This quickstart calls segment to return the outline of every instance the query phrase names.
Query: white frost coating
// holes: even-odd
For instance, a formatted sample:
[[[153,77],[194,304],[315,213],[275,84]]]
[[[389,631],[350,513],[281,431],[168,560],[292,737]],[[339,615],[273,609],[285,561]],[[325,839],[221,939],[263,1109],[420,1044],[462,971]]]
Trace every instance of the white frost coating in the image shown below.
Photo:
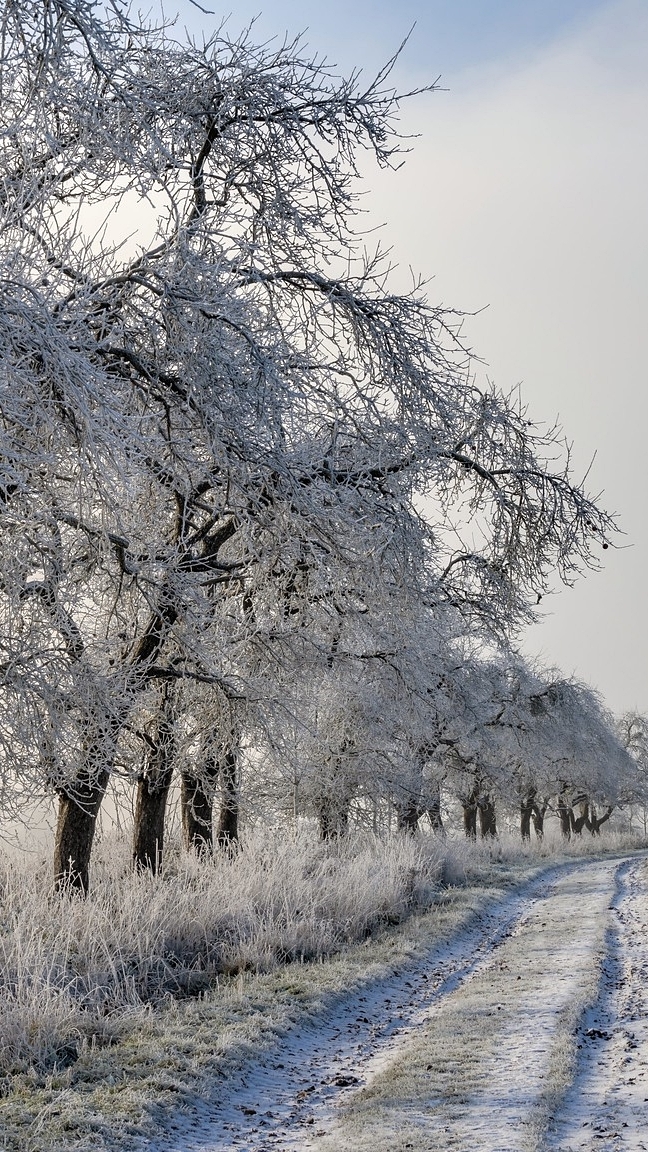
[[[613,892],[614,862],[588,864],[563,875],[550,890],[536,899],[515,930],[466,983],[431,1010],[425,1028],[353,1102],[329,1140],[318,1141],[319,1148],[356,1150],[386,1147],[387,1133],[391,1149],[478,1149],[487,1152],[522,1152],[536,1148],[547,1114],[569,1068],[570,1036],[584,1002],[596,986],[598,953],[604,938],[605,912]]]
[[[584,1008],[595,1001],[618,861],[580,863],[559,874],[550,887],[546,877],[487,915],[480,925],[415,967],[403,969],[391,980],[349,999],[316,1030],[302,1028],[291,1033],[260,1063],[250,1068],[220,1107],[203,1106],[172,1140],[164,1139],[154,1145],[161,1152],[221,1152],[301,1149],[345,1152],[458,1149],[485,1152],[518,1152],[545,1147],[545,1135],[573,1074],[576,1033]]]
[[[632,1150],[648,1149],[648,903],[646,896],[648,867],[645,861],[628,864],[620,870],[618,894],[613,903],[609,951],[604,965],[600,1000],[583,1021],[581,1041],[582,1065],[546,1145],[553,1152],[581,1152],[585,1150],[614,1148]]]

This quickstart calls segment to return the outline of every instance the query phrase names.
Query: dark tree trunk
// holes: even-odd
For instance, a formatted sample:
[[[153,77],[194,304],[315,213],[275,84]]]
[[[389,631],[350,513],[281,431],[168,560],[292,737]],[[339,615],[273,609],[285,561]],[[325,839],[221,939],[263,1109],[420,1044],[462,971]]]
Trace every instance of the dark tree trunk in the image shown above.
[[[409,795],[399,798],[395,803],[397,819],[397,830],[412,834],[418,830],[420,817],[427,812],[433,831],[443,832],[440,787],[434,780],[425,780],[425,766],[433,756],[436,745],[434,741],[427,741],[416,748],[415,767],[410,779]]]
[[[561,832],[564,839],[569,840],[571,836],[574,818],[572,809],[565,799],[561,797],[558,802],[557,810],[560,822]]]
[[[150,870],[154,875],[161,869],[164,840],[164,826],[167,800],[173,771],[169,770],[167,778],[155,784],[146,777],[140,778],[137,783],[134,836],[133,841],[133,866],[136,871]]]
[[[353,789],[345,769],[345,754],[353,751],[353,741],[345,740],[342,745],[340,757],[333,762],[332,769],[324,778],[324,787],[317,801],[317,814],[319,823],[320,837],[323,840],[337,839],[347,834],[349,825],[350,806],[353,795]]]
[[[169,631],[177,618],[177,608],[167,585],[161,591],[158,609],[153,612],[143,633],[124,669],[123,694],[120,704],[108,719],[89,718],[89,725],[98,736],[89,740],[85,762],[69,791],[60,795],[54,854],[54,877],[56,890],[71,889],[87,894],[89,883],[89,866],[97,819],[113,766],[114,745],[137,695],[148,684],[144,671],[158,655]]]
[[[536,803],[533,804],[532,819],[537,839],[542,841],[544,834],[544,820],[548,804],[548,800],[545,800],[541,806]]]
[[[345,798],[321,797],[318,807],[318,817],[321,840],[337,839],[347,834],[349,822],[349,801]]]
[[[477,836],[477,803],[471,797],[466,800],[462,801],[464,830],[466,837],[475,840]]]
[[[418,805],[413,798],[409,800],[395,805],[397,818],[397,830],[411,835],[415,834],[418,829],[418,823],[421,813]]]
[[[162,688],[156,734],[149,748],[145,770],[137,784],[133,847],[133,867],[139,871],[149,870],[156,875],[162,862],[165,810],[173,772],[175,755],[174,728],[176,709],[176,687],[169,682]]]
[[[100,771],[80,774],[76,781],[74,795],[60,793],[53,862],[55,887],[57,891],[73,891],[86,896],[89,889],[89,866],[97,818],[109,779],[109,771],[105,769]]]
[[[580,803],[580,809],[578,818],[572,815],[572,831],[579,836],[582,832],[583,827],[590,828],[589,815],[589,802],[586,800]]]
[[[221,770],[221,781],[222,797],[217,834],[217,842],[220,847],[232,850],[238,842],[239,836],[238,828],[239,812],[239,802],[237,784],[237,758],[234,752],[230,751],[225,757]]]
[[[613,806],[608,806],[603,816],[598,818],[596,814],[596,810],[594,805],[592,805],[590,810],[589,829],[593,835],[599,835],[601,826],[608,821],[613,811]]]
[[[186,848],[202,854],[212,854],[214,845],[214,834],[213,823],[216,786],[219,781],[221,786],[221,802],[215,839],[218,846],[231,850],[238,843],[239,803],[237,777],[238,749],[231,744],[229,750],[224,753],[221,744],[212,739],[207,742],[208,752],[204,759],[202,770],[198,776],[185,771],[181,775],[181,802],[183,835]]]
[[[521,820],[520,827],[522,840],[529,843],[531,836],[531,829],[532,807],[523,803],[521,806]]]
[[[113,766],[116,740],[127,713],[123,712],[104,719],[103,723],[96,720],[85,744],[81,769],[67,791],[59,793],[59,802],[53,864],[55,889],[72,891],[87,894],[89,887],[89,866],[97,819]]]
[[[482,838],[493,838],[497,835],[495,806],[494,802],[490,796],[484,796],[479,803],[479,812],[480,832]]]
[[[521,836],[523,841],[530,841],[531,833],[531,822],[536,794],[536,789],[529,789],[522,797],[520,806],[521,824]]]
[[[184,771],[181,775],[181,807],[183,836],[185,847],[188,851],[192,850],[201,855],[210,855],[213,851],[213,829],[212,825],[213,805],[213,789],[211,783],[208,791],[202,781]],[[218,772],[218,765],[214,763],[214,783]]]

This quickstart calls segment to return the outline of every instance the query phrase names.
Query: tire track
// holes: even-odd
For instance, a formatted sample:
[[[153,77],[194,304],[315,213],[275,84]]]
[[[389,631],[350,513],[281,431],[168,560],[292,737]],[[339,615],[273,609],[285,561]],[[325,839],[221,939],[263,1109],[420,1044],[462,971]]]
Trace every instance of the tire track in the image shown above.
[[[585,1005],[597,996],[600,962],[604,952],[607,909],[614,892],[614,879],[619,862],[584,862],[561,873],[548,891],[538,894],[514,931],[472,976],[433,1007],[418,1034],[412,1035],[406,1048],[355,1094],[319,1146],[322,1152],[374,1152],[379,1149],[437,1152],[535,1152],[541,1145],[543,1134],[572,1076],[575,1031]],[[300,1144],[304,1152],[316,1146],[309,1142]]]
[[[621,1149],[642,1152],[648,1148],[648,867],[646,861],[629,860],[619,867],[617,889],[612,901],[607,953],[602,967],[599,1000],[585,1015],[579,1033],[579,1062],[576,1076],[559,1115],[549,1131],[545,1147],[552,1152],[590,1152],[594,1149]]]
[[[492,1115],[507,1115],[505,1129],[520,1112],[515,1100],[510,1117],[506,1111],[511,1068],[500,1079],[504,1095],[494,1089],[504,1050],[528,1046],[528,1027],[519,1027],[522,974],[511,973],[507,949],[519,952],[518,937],[532,941],[545,912],[563,885],[563,919],[570,906],[569,883],[575,883],[581,897],[593,870],[603,870],[611,886],[615,864],[572,863],[553,868],[477,917],[470,928],[445,946],[433,949],[423,960],[394,971],[394,975],[347,998],[315,1025],[294,1028],[257,1062],[244,1068],[235,1081],[221,1083],[228,1096],[217,1102],[197,1104],[190,1118],[179,1120],[178,1135],[163,1137],[150,1147],[161,1152],[285,1152],[290,1149],[362,1147],[352,1119],[340,1128],[338,1118],[363,1108],[363,1094],[370,1101],[391,1069],[407,1060],[412,1047],[423,1044],[430,1022],[461,1000],[462,991],[471,985],[484,1000],[482,1007],[491,1019],[491,1034],[500,1038],[498,1055],[491,1044],[470,1042],[471,1051],[462,1057],[475,1068],[466,1072],[466,1084],[473,1083],[473,1097],[464,1092],[458,1102],[436,1092],[431,1076],[435,1065],[423,1054],[425,1105],[422,1123],[414,1123],[414,1144],[398,1134],[398,1125],[386,1143],[368,1142],[367,1148],[432,1147],[425,1132],[444,1119],[444,1141],[439,1147],[492,1147],[488,1144],[456,1144],[452,1129],[453,1104],[463,1115],[476,1117],[485,1106],[478,1085],[487,1083]],[[545,1019],[538,1013],[534,1025],[544,1039],[534,1059],[538,1068],[546,1063],[556,1016],[552,971],[539,999],[545,1006]],[[507,1006],[487,1003],[489,994],[500,994],[508,987],[514,989],[513,1001]],[[516,1069],[517,1099],[529,1099],[529,1084],[523,1089]],[[541,1095],[544,1072],[536,1072],[535,1096]],[[385,1139],[393,1127],[381,1102],[377,1111],[384,1110]],[[541,979],[543,955],[535,956],[537,979]],[[601,901],[609,901],[609,892],[598,893]],[[461,1123],[455,1135],[461,1142]]]

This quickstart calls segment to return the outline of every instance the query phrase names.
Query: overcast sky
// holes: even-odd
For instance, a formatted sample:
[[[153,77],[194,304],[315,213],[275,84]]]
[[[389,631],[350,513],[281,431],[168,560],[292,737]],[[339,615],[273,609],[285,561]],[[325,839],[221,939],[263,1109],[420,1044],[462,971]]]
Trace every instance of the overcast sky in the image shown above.
[[[637,706],[648,712],[648,608],[647,604],[648,392],[645,348],[648,310],[648,7],[643,0],[432,0],[299,2],[243,0],[229,17],[227,28],[232,35],[258,14],[255,35],[259,40],[305,31],[309,45],[345,70],[376,70],[415,26],[397,67],[399,85],[412,87],[440,78],[444,91],[416,98],[403,108],[403,128],[421,134],[403,170],[396,174],[368,173],[372,220],[384,222],[383,241],[393,247],[395,259],[430,279],[429,299],[479,314],[465,321],[469,342],[486,364],[478,370],[505,390],[519,382],[533,418],[552,422],[558,415],[573,446],[575,471],[582,474],[596,453],[588,484],[620,518],[622,549],[605,553],[605,568],[549,599],[546,620],[528,630],[526,650],[597,686],[615,711]],[[232,10],[212,1],[213,16],[205,16],[186,0],[166,0],[166,13],[180,9],[181,19],[194,33],[211,28]]]

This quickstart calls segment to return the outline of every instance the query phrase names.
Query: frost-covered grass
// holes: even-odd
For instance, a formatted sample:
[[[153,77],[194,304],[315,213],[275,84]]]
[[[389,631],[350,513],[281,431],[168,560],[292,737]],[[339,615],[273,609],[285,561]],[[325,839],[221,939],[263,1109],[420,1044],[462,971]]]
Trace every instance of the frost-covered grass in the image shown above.
[[[288,961],[320,960],[369,935],[380,923],[401,921],[410,911],[428,908],[441,881],[443,849],[436,841],[396,838],[385,844],[370,836],[327,847],[307,832],[292,838],[261,830],[248,836],[243,850],[232,859],[221,856],[207,863],[177,852],[161,878],[131,875],[125,866],[129,845],[113,840],[102,847],[89,900],[51,896],[48,862],[5,857],[0,874],[0,1076],[34,1066],[39,1072],[72,1063],[84,1045],[105,1043],[121,1032],[120,1020],[173,997],[194,995],[207,989],[218,976],[232,976],[242,971],[267,972]]]
[[[144,1008],[207,990],[219,976],[233,976],[242,971],[268,972],[287,962],[320,960],[364,939],[382,923],[396,923],[431,906],[440,887],[486,882],[506,870],[556,854],[552,841],[524,846],[518,839],[505,836],[493,843],[399,837],[383,841],[367,834],[324,846],[308,828],[293,836],[269,829],[253,831],[233,860],[221,855],[208,863],[175,850],[162,877],[132,876],[128,867],[128,842],[115,836],[99,845],[90,899],[54,898],[50,890],[49,859],[7,855],[0,863],[0,1076],[34,1067],[39,1073],[73,1063],[84,1046],[110,1043]],[[572,841],[570,855],[600,850],[602,842],[588,837]],[[605,847],[617,846],[609,836]]]
[[[200,1089],[202,1078],[232,1066],[270,1040],[272,1034],[384,970],[458,927],[507,883],[522,879],[555,858],[551,844],[523,846],[515,836],[486,844],[424,836],[381,841],[367,834],[326,847],[306,828],[294,835],[271,829],[250,832],[239,855],[204,863],[172,849],[164,875],[157,879],[130,875],[128,842],[112,836],[99,845],[89,900],[52,897],[48,859],[6,855],[0,863],[0,1094],[7,1148],[134,1147],[138,1133],[148,1130],[153,1102]],[[610,835],[595,843],[589,836],[570,845],[569,854],[629,848]]]

